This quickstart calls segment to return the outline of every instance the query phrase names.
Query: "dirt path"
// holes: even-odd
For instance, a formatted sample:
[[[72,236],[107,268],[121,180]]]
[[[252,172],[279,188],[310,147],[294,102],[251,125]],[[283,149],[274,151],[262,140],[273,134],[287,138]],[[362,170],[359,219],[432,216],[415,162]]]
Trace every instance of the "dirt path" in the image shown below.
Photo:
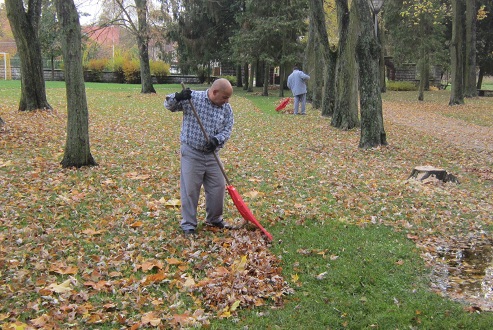
[[[444,116],[439,114],[415,110],[406,107],[405,111],[389,104],[389,106],[384,107],[384,118],[396,124],[404,125],[438,138],[464,149],[473,150],[484,155],[489,160],[493,160],[493,129],[489,127],[480,126],[456,119]]]

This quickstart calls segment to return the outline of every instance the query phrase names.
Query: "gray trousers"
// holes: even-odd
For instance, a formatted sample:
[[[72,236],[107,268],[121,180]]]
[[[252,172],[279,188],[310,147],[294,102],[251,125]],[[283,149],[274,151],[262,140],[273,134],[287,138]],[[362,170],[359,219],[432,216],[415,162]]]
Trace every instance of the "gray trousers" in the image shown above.
[[[298,112],[299,106],[301,103],[301,114],[305,114],[306,104],[306,94],[302,94],[294,96],[294,114],[297,114]]]
[[[205,153],[194,149],[183,143],[181,145],[181,172],[180,179],[181,211],[182,215],[181,228],[184,230],[196,229],[197,225],[197,210],[201,187],[204,186],[206,206],[206,222],[211,223],[221,222],[223,213],[225,190],[225,180],[220,168],[212,153]]]

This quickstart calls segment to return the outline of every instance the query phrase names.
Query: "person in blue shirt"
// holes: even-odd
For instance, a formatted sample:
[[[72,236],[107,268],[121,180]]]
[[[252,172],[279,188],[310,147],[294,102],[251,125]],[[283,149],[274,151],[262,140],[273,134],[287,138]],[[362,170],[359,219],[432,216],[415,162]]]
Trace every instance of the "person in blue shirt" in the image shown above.
[[[288,76],[287,83],[288,88],[291,90],[294,97],[294,115],[298,114],[299,106],[301,103],[301,115],[306,115],[306,98],[307,88],[306,81],[310,79],[310,76],[301,71],[298,65],[295,65],[292,73]]]
[[[228,80],[222,78],[214,81],[210,88],[204,91],[193,91],[189,89],[185,89],[180,92],[167,95],[164,104],[165,108],[173,112],[180,111],[184,114],[180,136],[181,146],[181,164],[180,183],[181,209],[182,219],[180,225],[186,236],[197,234],[197,209],[201,187],[204,186],[206,205],[206,224],[220,228],[231,228],[223,219],[223,213],[225,190],[225,179],[213,153],[219,158],[219,151],[230,138],[234,122],[233,111],[229,101],[233,93],[233,88]],[[209,142],[205,137],[194,114],[189,99],[192,102],[198,114],[209,137]]]

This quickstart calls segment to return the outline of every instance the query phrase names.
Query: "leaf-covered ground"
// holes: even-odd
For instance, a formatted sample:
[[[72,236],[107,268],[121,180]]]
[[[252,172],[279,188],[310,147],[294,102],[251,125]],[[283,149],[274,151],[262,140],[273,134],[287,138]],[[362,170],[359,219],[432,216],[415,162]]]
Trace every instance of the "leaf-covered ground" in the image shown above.
[[[8,325],[51,328],[82,327],[134,327],[151,326],[176,328],[208,324],[211,318],[228,317],[243,309],[267,304],[281,307],[284,299],[293,289],[293,279],[284,279],[282,269],[287,266],[270,251],[270,245],[258,230],[244,224],[232,203],[227,201],[226,218],[244,227],[234,231],[220,231],[201,227],[197,238],[191,240],[182,236],[179,227],[179,135],[181,116],[162,109],[165,91],[158,89],[158,95],[141,95],[138,88],[108,89],[89,88],[91,151],[99,166],[77,170],[59,168],[65,141],[66,114],[63,88],[51,88],[48,92],[53,112],[20,113],[15,111],[18,99],[15,94],[1,102],[0,114],[7,124],[0,131],[0,269],[1,323]],[[472,236],[489,240],[493,209],[491,152],[470,151],[432,132],[424,132],[400,121],[408,113],[433,112],[437,105],[402,100],[390,92],[383,104],[389,146],[370,150],[358,150],[359,131],[341,131],[330,127],[330,121],[311,109],[306,117],[275,113],[276,100],[272,102],[272,111],[261,111],[245,98],[237,96],[232,99],[236,122],[232,138],[221,155],[228,176],[258,219],[274,236],[273,244],[282,239],[283,228],[339,221],[365,226],[383,224],[405,232],[422,247],[424,256],[451,241],[465,241]],[[426,184],[405,180],[416,165],[431,165],[444,168],[458,177],[461,184],[430,182]],[[477,105],[468,109],[476,114],[492,114],[492,102]],[[463,107],[444,108],[445,116],[461,119]],[[483,120],[491,128],[491,121]]]

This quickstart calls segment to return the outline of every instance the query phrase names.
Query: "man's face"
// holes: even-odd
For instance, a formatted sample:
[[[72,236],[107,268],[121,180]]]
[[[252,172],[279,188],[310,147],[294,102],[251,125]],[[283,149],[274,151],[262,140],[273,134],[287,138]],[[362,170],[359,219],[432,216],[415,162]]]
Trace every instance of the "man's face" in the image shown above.
[[[229,100],[232,95],[232,90],[213,90],[210,99],[212,103],[218,106],[221,106],[229,102]]]

